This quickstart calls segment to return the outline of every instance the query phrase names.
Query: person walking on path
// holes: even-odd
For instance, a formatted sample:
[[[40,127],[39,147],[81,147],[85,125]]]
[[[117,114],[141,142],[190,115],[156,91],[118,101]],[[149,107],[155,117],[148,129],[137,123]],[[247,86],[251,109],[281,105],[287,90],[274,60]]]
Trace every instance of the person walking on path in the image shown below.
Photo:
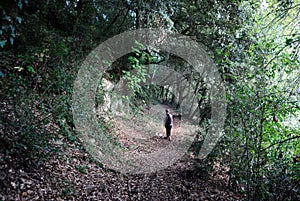
[[[166,130],[166,135],[165,139],[171,140],[170,139],[171,131],[173,123],[173,118],[171,114],[169,114],[169,112],[166,108],[166,114],[165,118],[164,123]]]

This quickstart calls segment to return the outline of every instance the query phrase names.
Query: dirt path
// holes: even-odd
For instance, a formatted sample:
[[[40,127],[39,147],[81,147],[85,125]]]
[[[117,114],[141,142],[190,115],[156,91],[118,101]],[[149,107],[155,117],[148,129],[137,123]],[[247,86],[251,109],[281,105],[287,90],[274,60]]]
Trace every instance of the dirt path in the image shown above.
[[[173,114],[177,113],[174,109],[168,106],[159,104],[149,106],[142,114],[134,116],[122,116],[116,117],[113,124],[116,130],[115,134],[123,145],[128,148],[133,152],[144,153],[150,153],[156,151],[169,145],[171,142],[165,139],[166,134],[163,121],[165,116],[165,110],[168,109],[172,115]],[[191,138],[193,133],[191,132],[196,132],[195,128],[178,118],[174,118],[173,126],[171,134],[171,141],[183,139]]]
[[[227,175],[229,170],[219,165],[214,165],[213,171],[207,172],[207,163],[204,161],[196,161],[186,155],[170,166],[162,170],[147,174],[127,175],[120,174],[106,168],[100,163],[94,160],[83,148],[79,142],[71,142],[65,139],[60,139],[52,142],[51,146],[53,151],[48,154],[47,159],[42,161],[35,159],[26,158],[0,153],[0,201],[51,200],[55,201],[70,200],[120,200],[124,201],[135,200],[171,201],[178,200],[243,200],[243,196],[232,192],[227,189],[228,176]],[[162,120],[166,107],[173,113],[175,111],[163,105],[156,105],[145,111],[142,118],[121,117],[115,120],[115,133],[123,144],[133,153],[147,153],[154,152],[162,148],[179,139],[183,130],[185,130],[185,122],[175,120],[174,125],[171,142],[162,138],[165,133]]]

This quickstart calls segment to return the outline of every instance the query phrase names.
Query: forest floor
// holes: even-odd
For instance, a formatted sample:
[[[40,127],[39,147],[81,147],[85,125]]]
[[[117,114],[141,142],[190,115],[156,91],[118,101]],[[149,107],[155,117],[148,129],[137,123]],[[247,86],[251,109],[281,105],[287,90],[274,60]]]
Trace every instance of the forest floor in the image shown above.
[[[0,152],[0,201],[15,200],[133,200],[244,200],[243,195],[234,193],[227,188],[228,180],[228,168],[222,166],[218,164],[211,164],[213,170],[208,170],[205,162],[194,159],[191,155],[187,154],[173,164],[166,168],[152,173],[138,174],[121,174],[105,168],[98,162],[91,157],[84,149],[79,142],[71,142],[63,138],[51,142],[52,146],[57,148],[55,152],[48,154],[45,160],[39,161],[18,155],[8,154]],[[115,118],[115,135],[117,135],[123,145],[127,147],[130,152],[135,153],[147,153],[156,151],[164,147],[180,136],[180,127],[184,127],[181,120],[175,119],[171,142],[163,138],[165,134],[162,120],[166,106],[165,105],[154,106],[144,113],[144,118],[148,119],[147,124],[129,124],[128,119],[120,118]],[[175,112],[171,109],[171,113]]]

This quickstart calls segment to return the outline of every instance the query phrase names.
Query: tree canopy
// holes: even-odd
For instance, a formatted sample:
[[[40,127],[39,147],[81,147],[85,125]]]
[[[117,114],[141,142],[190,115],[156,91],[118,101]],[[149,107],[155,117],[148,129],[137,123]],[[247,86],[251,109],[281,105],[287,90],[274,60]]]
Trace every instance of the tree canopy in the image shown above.
[[[125,31],[143,28],[158,28],[188,36],[204,46],[214,62],[225,85],[227,109],[227,114],[222,137],[206,161],[209,164],[219,163],[229,168],[228,173],[228,186],[234,191],[244,194],[247,200],[298,200],[300,195],[300,77],[300,3],[295,0],[250,0],[196,0],[192,1],[116,0],[99,1],[95,0],[67,0],[63,1],[14,0],[0,2],[1,25],[0,30],[0,81],[1,95],[0,152],[7,157],[18,153],[27,155],[18,159],[22,161],[29,157],[41,163],[55,150],[50,141],[62,137],[75,144],[80,144],[73,121],[71,104],[74,82],[80,65],[91,51],[104,41]],[[143,66],[163,64],[180,72],[184,72],[184,79],[190,81],[177,86],[186,90],[191,87],[193,105],[186,110],[199,116],[198,126],[204,128],[210,125],[211,109],[208,88],[203,77],[197,75],[184,60],[167,52],[150,49],[142,44],[137,44],[138,48],[114,62],[104,76],[107,82],[116,83],[122,78],[128,82],[131,90],[135,92],[133,97],[127,97],[140,109],[152,101],[160,101],[171,105],[180,111],[180,102],[174,100],[178,96],[180,100],[191,98],[183,93],[176,94],[172,93],[172,87],[142,86],[142,82],[150,77]],[[101,106],[105,101],[104,83],[100,81],[95,103]],[[203,139],[195,139],[192,150],[196,153],[201,147]],[[98,124],[109,132],[110,128],[101,117]],[[205,129],[201,133],[202,137],[207,134]],[[138,73],[131,74],[132,69]]]

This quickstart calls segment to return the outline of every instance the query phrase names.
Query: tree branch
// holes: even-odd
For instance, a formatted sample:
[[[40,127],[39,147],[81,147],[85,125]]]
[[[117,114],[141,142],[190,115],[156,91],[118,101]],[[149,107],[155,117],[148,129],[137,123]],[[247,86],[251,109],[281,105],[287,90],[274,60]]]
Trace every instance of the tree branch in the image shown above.
[[[281,144],[288,141],[295,139],[300,138],[300,135],[292,137],[291,137],[287,139],[283,140],[279,142],[274,143],[263,149],[260,151],[264,151],[278,144]]]

